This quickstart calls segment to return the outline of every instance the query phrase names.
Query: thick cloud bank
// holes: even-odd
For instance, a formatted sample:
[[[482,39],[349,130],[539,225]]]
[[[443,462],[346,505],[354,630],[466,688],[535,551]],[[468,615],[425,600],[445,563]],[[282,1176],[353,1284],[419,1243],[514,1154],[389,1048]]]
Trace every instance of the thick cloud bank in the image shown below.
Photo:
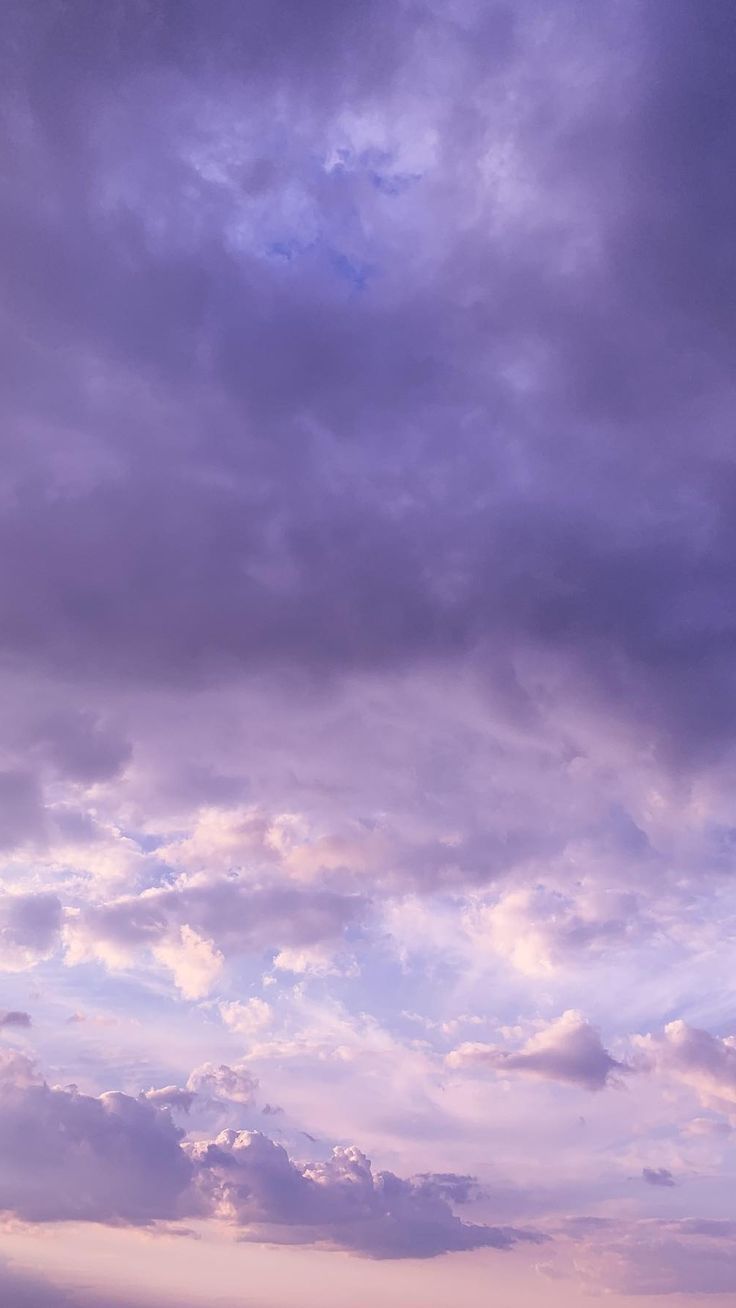
[[[615,711],[663,748],[700,752],[727,747],[735,712],[727,581],[734,558],[728,418],[732,312],[722,294],[735,186],[718,153],[736,118],[729,52],[733,31],[728,3],[622,5],[602,14],[527,2],[511,7],[357,4],[239,4],[63,5],[7,5],[4,149],[11,166],[0,218],[7,261],[4,324],[11,381],[5,396],[9,488],[2,511],[2,556],[15,560],[0,591],[3,649],[33,666],[166,682],[273,665],[330,672],[479,653],[490,679],[534,695],[519,665],[542,659],[559,695],[580,694],[605,717]],[[34,726],[35,747],[75,777],[110,776],[126,762],[127,745],[58,710]],[[13,819],[31,828],[34,798],[28,790]],[[571,41],[590,70],[571,84]]]
[[[463,1222],[451,1207],[473,1196],[473,1178],[443,1174],[406,1181],[388,1171],[374,1173],[366,1156],[356,1148],[336,1148],[326,1162],[296,1163],[283,1147],[259,1132],[228,1130],[213,1140],[184,1145],[182,1131],[173,1125],[169,1108],[189,1109],[197,1096],[221,1095],[232,1103],[251,1101],[254,1085],[244,1074],[224,1066],[199,1068],[191,1075],[189,1093],[171,1087],[134,1097],[114,1091],[93,1098],[74,1087],[49,1087],[27,1056],[7,1050],[0,1064],[0,1210],[29,1222],[80,1221],[140,1225],[186,1216],[216,1217],[243,1227],[245,1239],[275,1243],[318,1244],[376,1258],[432,1257],[442,1253],[482,1247],[508,1249],[520,1240],[540,1240],[533,1231]]]
[[[283,1148],[259,1133],[226,1131],[211,1143],[195,1145],[191,1153],[208,1206],[248,1229],[248,1239],[290,1243],[316,1243],[376,1258],[432,1257],[442,1253],[485,1247],[508,1249],[521,1240],[539,1241],[541,1237],[532,1231],[464,1223],[453,1213],[450,1201],[463,1202],[473,1178],[443,1175],[404,1180],[387,1171],[374,1174],[370,1162],[358,1148],[336,1148],[327,1162],[296,1165]]]
[[[181,1134],[168,1116],[147,1103],[113,1091],[93,1098],[74,1088],[49,1087],[24,1055],[6,1052],[0,1067],[0,1208],[30,1222],[73,1220],[139,1224],[178,1216],[178,1204],[190,1180],[191,1169],[180,1148]]]

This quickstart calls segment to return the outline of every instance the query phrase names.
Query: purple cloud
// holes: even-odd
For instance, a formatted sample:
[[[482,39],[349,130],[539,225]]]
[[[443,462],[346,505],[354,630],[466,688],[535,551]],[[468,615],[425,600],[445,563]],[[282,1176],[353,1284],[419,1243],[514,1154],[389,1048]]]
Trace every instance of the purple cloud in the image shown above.
[[[178,1216],[180,1201],[191,1179],[191,1169],[180,1147],[181,1134],[168,1115],[147,1102],[115,1091],[95,1098],[81,1093],[75,1088],[50,1087],[37,1073],[32,1062],[21,1054],[4,1052],[0,1069],[0,1157],[2,1161],[0,1209],[31,1222],[90,1221],[139,1225]]]
[[[657,1187],[672,1188],[676,1183],[670,1170],[665,1168],[656,1168],[644,1167],[641,1174],[643,1181],[650,1185]]]
[[[45,891],[36,893],[0,895],[0,969],[11,971],[20,970],[49,955],[58,943],[62,920],[62,903],[55,893]]]
[[[22,1010],[0,1010],[0,1028],[22,1028],[26,1029],[31,1027],[32,1023],[30,1014]]]
[[[693,1089],[704,1104],[736,1120],[736,1036],[717,1037],[704,1030],[693,1027],[683,1020],[677,1020],[667,1024],[661,1036],[649,1035],[637,1038],[635,1042],[644,1066],[683,1083]]]
[[[211,1141],[183,1144],[183,1132],[173,1125],[168,1109],[187,1108],[201,1092],[237,1102],[250,1102],[255,1082],[246,1074],[224,1066],[199,1068],[190,1078],[191,1094],[173,1087],[145,1092],[136,1099],[116,1091],[92,1098],[74,1087],[49,1087],[26,1056],[5,1050],[0,1063],[0,1209],[30,1222],[79,1221],[140,1225],[187,1215],[226,1216],[249,1231],[243,1238],[272,1243],[325,1244],[375,1258],[432,1257],[442,1253],[482,1247],[509,1248],[519,1241],[542,1239],[534,1231],[462,1222],[450,1205],[469,1201],[473,1178],[449,1174],[427,1175],[406,1181],[387,1171],[374,1174],[368,1159],[358,1148],[335,1148],[329,1161],[301,1164],[290,1159],[284,1148],[259,1132],[227,1130]]]
[[[625,1064],[615,1059],[602,1045],[599,1033],[577,1012],[570,1010],[528,1039],[519,1051],[510,1051],[479,1043],[465,1043],[450,1053],[446,1060],[450,1067],[486,1066],[500,1073],[514,1072],[544,1079],[572,1084],[592,1091],[601,1090],[611,1083],[614,1074],[627,1070]]]
[[[449,1252],[485,1247],[507,1249],[520,1241],[539,1242],[542,1238],[536,1231],[465,1223],[454,1214],[449,1200],[466,1200],[469,1177],[427,1176],[405,1181],[390,1172],[373,1173],[370,1162],[358,1148],[336,1148],[327,1162],[296,1164],[283,1148],[258,1132],[225,1131],[213,1141],[191,1146],[191,1155],[197,1174],[197,1184],[207,1206],[226,1211],[236,1223],[249,1229],[243,1239],[281,1243],[316,1243],[374,1258],[426,1258]]]

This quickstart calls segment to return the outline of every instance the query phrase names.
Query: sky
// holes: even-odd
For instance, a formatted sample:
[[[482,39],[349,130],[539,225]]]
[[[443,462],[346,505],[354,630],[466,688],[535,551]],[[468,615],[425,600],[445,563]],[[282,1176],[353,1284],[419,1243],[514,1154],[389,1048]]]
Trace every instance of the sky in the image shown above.
[[[5,1308],[251,1308],[563,1308],[727,1308],[736,1294],[736,807],[736,170],[736,5],[724,0],[3,0],[0,15],[0,722],[0,1300]]]

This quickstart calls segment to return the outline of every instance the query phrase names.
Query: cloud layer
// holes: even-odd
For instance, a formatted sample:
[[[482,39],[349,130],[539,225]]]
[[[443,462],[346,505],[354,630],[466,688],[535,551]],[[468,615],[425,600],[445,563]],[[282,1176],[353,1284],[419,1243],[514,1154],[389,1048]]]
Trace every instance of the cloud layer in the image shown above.
[[[509,1248],[544,1235],[549,1276],[621,1293],[728,1293],[732,1288],[731,1198],[736,1120],[734,814],[734,250],[735,24],[732,0],[620,0],[616,5],[456,0],[5,0],[0,58],[0,275],[0,721],[0,1025],[6,1046],[0,1090],[0,1202],[10,1221],[83,1227],[81,1265],[94,1223],[152,1230],[228,1222],[252,1260],[256,1242],[358,1252],[377,1261]],[[383,1298],[407,1299],[399,1269]],[[539,1293],[498,1282],[509,1302]]]

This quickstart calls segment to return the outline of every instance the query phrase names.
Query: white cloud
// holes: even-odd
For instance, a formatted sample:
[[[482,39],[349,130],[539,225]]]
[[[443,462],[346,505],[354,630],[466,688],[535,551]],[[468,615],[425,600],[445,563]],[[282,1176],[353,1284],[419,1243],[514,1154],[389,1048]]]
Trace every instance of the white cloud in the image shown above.
[[[257,997],[253,997],[246,1001],[224,1001],[220,1003],[219,1009],[223,1022],[232,1030],[242,1035],[252,1036],[265,1030],[271,1025],[273,1018],[273,1010],[267,1002]]]
[[[223,970],[224,958],[212,940],[206,939],[186,923],[180,928],[178,936],[163,941],[152,950],[156,960],[171,971],[175,984],[186,999],[197,999],[205,997],[215,986]]]
[[[242,1065],[231,1066],[224,1064],[205,1063],[193,1070],[187,1081],[187,1089],[206,1099],[222,1100],[233,1103],[249,1106],[253,1104],[258,1083],[257,1079]]]

